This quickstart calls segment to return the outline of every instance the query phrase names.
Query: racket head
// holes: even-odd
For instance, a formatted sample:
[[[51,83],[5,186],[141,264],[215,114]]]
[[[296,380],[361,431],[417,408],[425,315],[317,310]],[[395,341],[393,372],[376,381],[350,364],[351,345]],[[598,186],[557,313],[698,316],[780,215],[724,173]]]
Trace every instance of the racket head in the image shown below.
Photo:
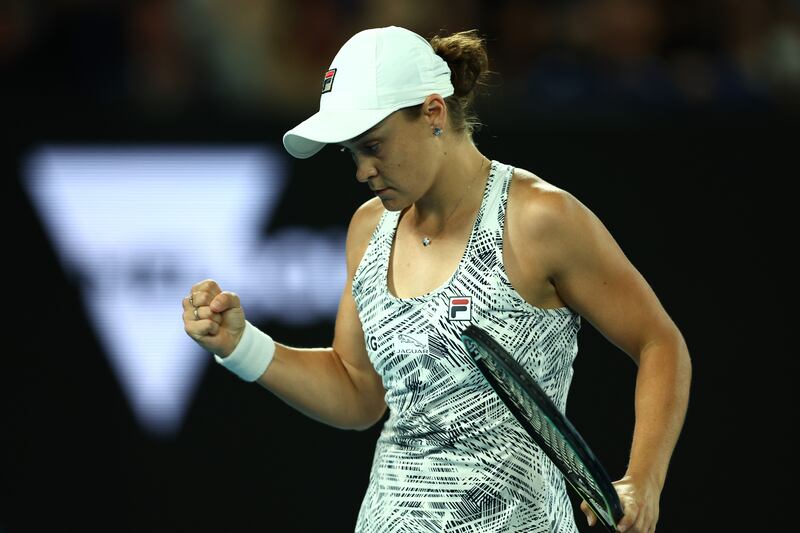
[[[572,487],[590,506],[600,522],[610,531],[616,531],[616,525],[623,516],[622,508],[617,494],[607,473],[598,459],[572,424],[520,364],[485,331],[474,325],[469,325],[461,335],[462,341],[476,365],[503,402],[535,442],[562,473]]]

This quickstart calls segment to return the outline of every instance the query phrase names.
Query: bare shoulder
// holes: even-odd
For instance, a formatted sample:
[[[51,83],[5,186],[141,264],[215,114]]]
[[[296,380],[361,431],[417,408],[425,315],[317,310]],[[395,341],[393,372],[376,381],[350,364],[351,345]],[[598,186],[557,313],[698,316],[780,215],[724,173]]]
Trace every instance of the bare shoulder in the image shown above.
[[[347,248],[348,264],[352,265],[359,263],[365,251],[372,235],[384,211],[384,208],[379,198],[375,197],[365,202],[356,210],[351,219],[347,236]]]
[[[595,268],[603,261],[613,256],[617,257],[621,251],[611,235],[597,216],[574,195],[525,170],[515,170],[509,194],[506,222],[510,244],[524,261],[538,261],[550,279],[563,279],[563,273],[577,269],[581,265],[595,265],[586,269]]]
[[[348,231],[348,239],[351,238],[358,242],[369,239],[384,211],[383,206],[379,198],[375,197],[363,203],[354,213],[351,219]]]
[[[516,168],[512,180],[509,192],[509,222],[521,228],[526,228],[525,234],[533,231],[533,235],[548,235],[553,236],[556,230],[563,230],[574,223],[578,223],[580,219],[588,214],[586,207],[569,192],[554,185],[527,170]]]

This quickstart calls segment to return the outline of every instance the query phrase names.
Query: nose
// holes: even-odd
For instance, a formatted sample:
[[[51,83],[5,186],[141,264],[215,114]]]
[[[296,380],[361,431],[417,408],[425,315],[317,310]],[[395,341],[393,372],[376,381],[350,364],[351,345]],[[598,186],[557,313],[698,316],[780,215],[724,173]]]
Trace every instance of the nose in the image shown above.
[[[356,173],[356,178],[359,182],[366,183],[370,179],[377,176],[377,171],[374,165],[366,158],[361,158],[356,164],[357,168]]]

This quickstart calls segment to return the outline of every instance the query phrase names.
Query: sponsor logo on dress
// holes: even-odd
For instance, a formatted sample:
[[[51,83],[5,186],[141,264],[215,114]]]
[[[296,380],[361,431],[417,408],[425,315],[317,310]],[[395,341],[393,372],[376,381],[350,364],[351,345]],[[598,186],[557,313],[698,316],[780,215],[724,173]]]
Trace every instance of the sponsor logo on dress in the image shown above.
[[[394,339],[394,351],[396,355],[425,355],[429,354],[428,338],[428,334],[424,333],[396,333]]]
[[[378,341],[376,336],[371,334],[368,338],[367,343],[368,348],[373,351],[377,351],[378,347]]]
[[[448,317],[450,321],[467,321],[471,320],[471,314],[472,304],[470,296],[459,296],[450,298],[449,305]]]

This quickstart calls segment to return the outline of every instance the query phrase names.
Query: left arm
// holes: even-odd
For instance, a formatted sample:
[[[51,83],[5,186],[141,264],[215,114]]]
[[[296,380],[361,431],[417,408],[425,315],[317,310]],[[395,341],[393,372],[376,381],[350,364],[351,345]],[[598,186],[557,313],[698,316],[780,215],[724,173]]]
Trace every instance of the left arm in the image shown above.
[[[682,427],[688,403],[691,372],[689,353],[682,335],[646,281],[630,262],[600,220],[575,198],[563,191],[552,189],[538,195],[525,211],[533,218],[534,238],[549,277],[559,297],[571,308],[584,317],[610,341],[629,355],[638,365],[635,399],[635,425],[629,463],[625,476],[615,484],[626,514],[618,525],[620,531],[647,533],[654,531],[658,516],[660,494],[664,484],[669,462]],[[584,504],[591,525],[595,518]]]

